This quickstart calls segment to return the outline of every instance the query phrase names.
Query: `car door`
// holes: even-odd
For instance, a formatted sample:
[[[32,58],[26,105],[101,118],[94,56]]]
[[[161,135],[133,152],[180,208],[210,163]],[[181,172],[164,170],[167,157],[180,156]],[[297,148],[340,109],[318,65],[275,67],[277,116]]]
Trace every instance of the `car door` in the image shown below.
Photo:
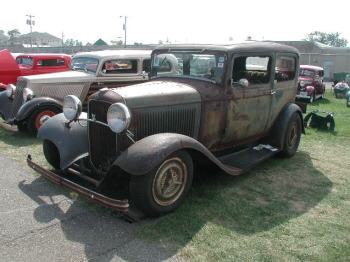
[[[263,136],[266,131],[271,109],[272,70],[273,60],[273,54],[261,53],[245,53],[237,54],[233,57],[231,79],[232,77],[232,85],[227,93],[227,110],[226,127],[223,135],[221,139],[221,147],[225,147],[242,142]],[[238,83],[241,79],[245,79],[249,82],[247,86],[243,86]]]
[[[298,60],[298,56],[293,53],[277,53],[276,56],[275,63],[273,67],[273,74],[274,76],[272,93],[271,100],[272,98],[271,112],[267,127],[269,129],[273,125],[282,109],[286,104],[290,103],[295,101],[295,96],[297,91],[299,71]]]

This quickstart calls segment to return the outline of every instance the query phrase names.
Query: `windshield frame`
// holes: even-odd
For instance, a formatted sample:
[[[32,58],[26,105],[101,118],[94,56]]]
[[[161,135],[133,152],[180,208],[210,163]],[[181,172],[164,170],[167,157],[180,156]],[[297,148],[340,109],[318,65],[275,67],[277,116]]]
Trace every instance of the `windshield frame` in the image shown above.
[[[211,82],[222,86],[224,83],[226,69],[228,65],[228,57],[226,52],[222,51],[207,50],[203,51],[191,50],[172,50],[166,51],[160,50],[152,53],[151,62],[151,78],[167,77],[182,78],[188,78]],[[172,66],[178,70],[170,70],[167,72],[160,70],[168,60]]]

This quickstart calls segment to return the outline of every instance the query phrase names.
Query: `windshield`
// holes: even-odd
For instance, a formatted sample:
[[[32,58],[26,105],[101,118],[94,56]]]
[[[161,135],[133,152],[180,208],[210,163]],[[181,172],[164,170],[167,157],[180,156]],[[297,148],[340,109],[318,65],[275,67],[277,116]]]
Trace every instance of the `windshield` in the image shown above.
[[[188,76],[206,79],[212,81],[216,83],[221,84],[226,64],[226,56],[223,54],[199,53],[181,52],[172,52],[174,53],[158,54],[154,54],[153,58],[152,67],[152,76]]]
[[[78,58],[73,58],[70,65],[70,70],[81,70],[93,72],[95,73],[97,69],[99,61],[98,60],[94,58],[84,57],[76,57]]]
[[[315,73],[313,73],[315,72],[310,70],[304,69],[300,69],[300,71],[299,75],[301,76],[305,76],[313,78]]]

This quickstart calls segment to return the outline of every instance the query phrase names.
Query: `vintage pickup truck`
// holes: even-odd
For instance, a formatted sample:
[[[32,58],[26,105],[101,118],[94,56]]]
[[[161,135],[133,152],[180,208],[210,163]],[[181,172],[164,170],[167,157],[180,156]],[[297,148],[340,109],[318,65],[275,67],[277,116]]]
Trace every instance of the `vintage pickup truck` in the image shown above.
[[[47,160],[56,170],[48,170],[35,163],[30,155],[27,159],[29,166],[53,181],[114,210],[121,211],[131,217],[140,211],[149,216],[159,216],[175,210],[185,199],[190,190],[195,164],[216,165],[230,175],[240,175],[277,153],[284,157],[292,157],[296,152],[304,129],[301,108],[294,103],[298,83],[299,67],[299,52],[294,48],[288,46],[265,42],[257,42],[232,45],[169,45],[157,47],[152,51],[151,80],[145,83],[116,88],[104,88],[93,94],[87,102],[87,113],[82,112],[81,98],[70,95],[66,97],[62,112],[46,121],[38,132],[38,137],[43,139],[43,152]],[[170,68],[179,66],[176,75]],[[177,65],[169,58],[176,57]],[[282,73],[275,68],[284,68]]]

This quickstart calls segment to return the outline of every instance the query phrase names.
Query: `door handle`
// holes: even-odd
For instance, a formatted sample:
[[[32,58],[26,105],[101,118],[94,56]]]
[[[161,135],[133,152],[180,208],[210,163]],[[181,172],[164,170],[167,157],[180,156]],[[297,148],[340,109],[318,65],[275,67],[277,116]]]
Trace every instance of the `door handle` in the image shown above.
[[[277,93],[276,91],[272,90],[270,94],[273,95]]]

